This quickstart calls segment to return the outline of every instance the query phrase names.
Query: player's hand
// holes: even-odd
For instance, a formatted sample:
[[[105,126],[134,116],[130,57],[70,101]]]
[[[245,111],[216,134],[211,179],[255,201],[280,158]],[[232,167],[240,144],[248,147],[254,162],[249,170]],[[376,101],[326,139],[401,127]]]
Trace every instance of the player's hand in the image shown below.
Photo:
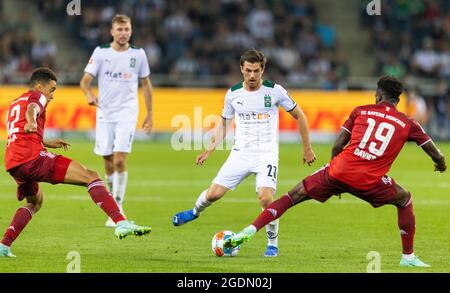
[[[32,123],[27,122],[24,126],[24,129],[26,133],[33,133],[37,131],[37,124],[36,122]]]
[[[211,151],[206,150],[208,151],[203,151],[201,154],[196,157],[196,164],[199,165],[203,165],[205,161],[206,161],[209,156],[211,152]]]
[[[56,139],[56,140],[45,141],[44,146],[50,148],[62,148],[66,151],[67,151],[70,144],[65,141],[60,139]]]
[[[87,97],[87,99],[88,105],[92,106],[99,107],[98,101],[99,103],[98,97],[94,96],[92,97]]]
[[[316,157],[312,149],[308,148],[310,149],[305,149],[304,152],[303,160],[303,164],[307,163],[310,167],[312,164],[316,159]]]
[[[147,115],[144,120],[142,127],[146,134],[150,134],[152,130],[153,125],[153,121],[152,116]]]
[[[440,172],[441,173],[445,172],[447,168],[445,163],[443,164],[435,164],[434,163],[435,167],[434,171],[436,172]]]

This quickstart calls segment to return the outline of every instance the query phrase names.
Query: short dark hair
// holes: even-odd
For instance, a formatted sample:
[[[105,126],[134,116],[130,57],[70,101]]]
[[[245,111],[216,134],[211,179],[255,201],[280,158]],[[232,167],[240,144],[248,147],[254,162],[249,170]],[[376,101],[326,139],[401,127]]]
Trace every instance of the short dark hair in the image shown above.
[[[250,63],[260,63],[262,69],[264,69],[266,64],[267,60],[263,53],[255,49],[250,49],[243,53],[240,59],[240,64],[242,67],[245,61],[246,61]]]
[[[37,83],[40,82],[47,83],[54,79],[55,83],[57,80],[56,74],[49,68],[45,67],[39,67],[41,68],[36,68],[32,73],[30,79],[30,85],[33,86]]]
[[[377,83],[377,87],[381,92],[382,97],[387,100],[389,100],[393,102],[398,103],[400,99],[399,96],[402,94],[403,90],[403,86],[401,82],[394,77],[390,76],[382,76]]]

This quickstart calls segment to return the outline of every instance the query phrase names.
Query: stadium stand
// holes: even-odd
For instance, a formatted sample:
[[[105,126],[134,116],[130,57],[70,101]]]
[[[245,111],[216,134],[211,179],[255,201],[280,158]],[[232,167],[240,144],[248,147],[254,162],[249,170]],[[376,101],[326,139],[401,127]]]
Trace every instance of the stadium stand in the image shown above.
[[[153,73],[168,74],[167,82],[177,84],[181,76],[185,78],[207,79],[211,76],[225,76],[223,83],[228,84],[240,78],[236,63],[242,51],[250,47],[262,48],[269,59],[267,77],[276,80],[287,79],[302,86],[315,82],[320,88],[331,89],[337,88],[340,81],[345,80],[349,74],[347,64],[335,54],[336,36],[333,28],[320,23],[316,14],[316,9],[312,1],[296,0],[274,1],[255,1],[223,0],[204,5],[199,1],[187,1],[131,0],[119,1],[99,0],[83,2],[83,18],[78,18],[66,15],[64,1],[53,0],[37,2],[41,11],[56,23],[63,23],[66,27],[78,40],[82,49],[89,53],[99,44],[109,42],[109,27],[112,16],[119,12],[130,15],[133,20],[134,30],[133,43],[146,49]]]
[[[421,111],[426,113],[425,124],[431,134],[437,138],[446,139],[450,138],[450,106],[449,102],[450,90],[448,86],[450,79],[450,2],[445,0],[391,0],[382,2],[382,14],[377,17],[368,16],[365,12],[365,5],[361,6],[361,24],[368,28],[372,37],[372,44],[370,44],[370,52],[375,56],[377,65],[375,69],[374,75],[392,75],[405,81],[410,91],[414,92],[414,101],[420,104]],[[417,78],[429,81],[432,89],[425,90],[417,87]]]

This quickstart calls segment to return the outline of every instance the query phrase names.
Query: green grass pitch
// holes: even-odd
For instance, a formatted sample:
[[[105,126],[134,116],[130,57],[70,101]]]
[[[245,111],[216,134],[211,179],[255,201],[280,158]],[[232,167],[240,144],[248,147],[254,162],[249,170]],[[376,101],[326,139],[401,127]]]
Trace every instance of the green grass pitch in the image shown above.
[[[254,191],[254,176],[250,176],[235,190],[206,210],[198,220],[181,227],[174,227],[171,222],[172,214],[192,207],[199,193],[207,188],[228,155],[228,151],[216,151],[202,168],[195,166],[194,161],[198,151],[173,151],[168,143],[136,142],[128,161],[129,181],[124,205],[127,216],[139,223],[151,225],[153,230],[149,237],[116,239],[111,228],[104,227],[105,215],[91,200],[84,187],[41,184],[45,198],[43,208],[38,212],[12,247],[17,259],[0,259],[0,272],[65,272],[68,264],[67,255],[70,251],[78,251],[81,257],[81,272],[346,272],[365,272],[368,264],[367,255],[370,250],[381,253],[381,272],[450,272],[449,254],[450,206],[450,178],[448,173],[434,173],[431,159],[419,148],[412,144],[407,144],[389,174],[413,194],[416,222],[415,253],[432,266],[428,269],[408,269],[399,267],[401,248],[396,209],[390,205],[375,209],[368,204],[347,194],[340,199],[334,197],[324,204],[311,201],[303,203],[290,210],[281,218],[279,238],[280,254],[278,258],[263,258],[266,242],[265,230],[260,231],[253,241],[243,246],[238,256],[233,258],[215,257],[211,250],[211,239],[215,232],[225,229],[237,232],[254,220],[261,210]],[[317,145],[313,146],[319,159],[312,168],[300,164],[301,148],[297,145],[281,145],[277,196],[287,191],[302,178],[316,170],[329,160],[331,145]],[[0,176],[0,234],[6,229],[16,209],[23,204],[15,199],[15,182],[4,170]],[[74,141],[66,155],[103,174],[102,160],[92,153],[93,142]],[[439,144],[444,154],[450,154],[450,144]],[[0,150],[3,157],[5,143],[1,142]]]

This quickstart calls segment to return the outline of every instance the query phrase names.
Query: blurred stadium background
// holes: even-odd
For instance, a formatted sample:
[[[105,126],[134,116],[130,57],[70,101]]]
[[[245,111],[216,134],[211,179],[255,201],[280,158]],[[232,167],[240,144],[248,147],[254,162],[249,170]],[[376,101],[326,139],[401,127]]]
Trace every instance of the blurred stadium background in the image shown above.
[[[164,113],[164,119],[188,108],[186,104],[172,112],[164,112],[163,102],[173,105],[182,103],[183,99],[170,100],[181,87],[208,88],[219,88],[222,95],[225,88],[241,80],[238,62],[240,54],[251,46],[262,50],[269,59],[265,78],[276,81],[289,89],[310,89],[330,92],[373,89],[379,76],[385,74],[393,75],[403,80],[407,88],[404,110],[421,122],[434,139],[446,140],[450,138],[449,82],[450,78],[450,2],[443,0],[381,0],[381,15],[369,16],[366,11],[367,0],[330,1],[326,0],[266,0],[254,1],[236,0],[198,1],[128,0],[121,1],[105,0],[81,1],[81,15],[67,15],[66,6],[71,1],[57,0],[2,0],[0,4],[0,81],[1,85],[20,85],[27,81],[30,71],[37,66],[49,66],[57,71],[62,85],[77,85],[90,54],[97,45],[110,42],[109,28],[112,16],[117,13],[125,13],[132,17],[134,32],[131,43],[146,49],[152,72],[151,79],[156,88],[155,101],[155,112]],[[74,92],[65,99],[77,104],[70,113],[83,113],[79,119],[86,119],[74,126],[62,121],[49,126],[63,131],[93,128],[93,110],[83,104],[82,93]],[[328,101],[322,107],[317,103],[310,109],[306,106],[305,112],[326,112],[319,119],[347,114],[351,107],[362,102],[354,97],[349,107],[338,113]],[[334,133],[342,121],[343,117],[331,126],[319,126],[318,133]],[[163,100],[158,98],[158,88],[177,88],[176,92],[169,93]],[[156,119],[155,132],[164,132],[171,127],[169,122],[163,123]],[[313,96],[300,93],[295,98],[303,105]],[[211,112],[220,113],[221,97],[217,97]],[[1,89],[1,100],[10,99],[12,92]],[[330,95],[323,99],[338,102],[343,96]],[[207,104],[209,93],[197,93],[193,96],[202,96]],[[309,117],[311,124],[317,118]]]
[[[41,185],[47,200],[43,208],[13,247],[18,259],[12,265],[0,263],[0,272],[62,272],[66,270],[68,251],[80,251],[84,272],[366,272],[368,251],[377,250],[382,256],[382,272],[400,272],[421,271],[399,268],[400,245],[395,208],[374,209],[353,197],[333,198],[325,205],[309,202],[284,216],[280,228],[280,256],[270,261],[262,257],[266,237],[263,232],[234,259],[218,259],[211,254],[210,245],[212,235],[221,229],[240,230],[261,211],[254,196],[254,180],[248,179],[234,192],[213,206],[192,226],[174,228],[170,221],[174,213],[190,207],[199,192],[208,185],[227,155],[225,151],[216,153],[203,168],[196,168],[193,161],[198,151],[177,152],[168,141],[185,117],[198,130],[212,127],[205,122],[208,115],[220,113],[226,88],[240,81],[239,55],[251,46],[262,50],[269,58],[265,78],[284,85],[306,113],[311,129],[318,161],[313,167],[300,166],[300,146],[283,144],[280,150],[279,195],[328,161],[333,137],[354,106],[372,102],[377,79],[382,74],[394,75],[404,81],[407,88],[400,109],[415,117],[427,130],[448,157],[450,150],[450,92],[450,0],[381,0],[381,15],[368,16],[366,7],[370,0],[194,0],[190,1],[174,0],[81,0],[81,15],[67,16],[66,11],[67,0],[0,0],[0,141],[5,139],[5,115],[10,101],[24,91],[30,72],[36,66],[49,66],[58,73],[60,87],[48,109],[46,135],[68,136],[81,134],[79,140],[69,137],[73,147],[66,155],[102,172],[102,159],[92,154],[93,142],[83,139],[92,135],[95,123],[95,109],[88,106],[78,84],[94,46],[110,42],[109,30],[111,17],[118,12],[128,14],[133,22],[132,43],[145,49],[149,59],[154,87],[154,141],[135,142],[129,161],[129,181],[125,203],[126,214],[138,222],[151,224],[154,232],[149,238],[114,241],[110,229],[103,227],[104,217],[91,202],[84,190],[76,187]],[[449,188],[448,174],[433,174],[431,160],[415,146],[408,144],[389,174],[414,193],[417,227],[416,248],[421,257],[434,266],[426,272],[448,272]],[[15,200],[16,183],[4,172],[0,177],[0,229],[5,228],[18,204]],[[290,115],[280,111],[281,137],[283,141],[299,140]],[[5,143],[0,143],[0,153],[4,152]]]

